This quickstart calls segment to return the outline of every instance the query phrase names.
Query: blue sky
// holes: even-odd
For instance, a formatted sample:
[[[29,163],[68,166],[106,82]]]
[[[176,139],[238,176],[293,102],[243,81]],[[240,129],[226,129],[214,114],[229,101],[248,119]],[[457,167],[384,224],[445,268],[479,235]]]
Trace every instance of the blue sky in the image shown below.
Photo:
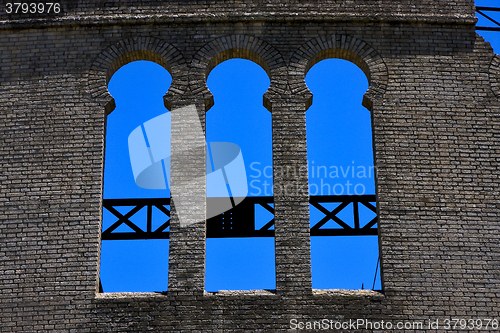
[[[373,173],[368,172],[373,165],[370,114],[361,104],[362,96],[369,86],[364,73],[352,63],[343,60],[329,59],[316,64],[307,75],[306,82],[314,96],[313,104],[306,114],[310,187],[311,194],[345,194],[356,185],[358,194],[375,194]],[[234,59],[220,64],[210,74],[207,84],[214,96],[215,105],[207,112],[207,142],[233,142],[240,146],[245,163],[250,196],[272,196],[272,179],[271,114],[262,105],[262,96],[269,86],[269,78],[262,68],[248,60]],[[166,112],[162,98],[171,83],[170,74],[158,64],[142,61],[126,65],[114,74],[108,87],[116,102],[116,109],[108,116],[107,127],[104,185],[104,198],[159,198],[171,196],[168,190],[149,190],[138,187],[134,182],[127,144],[129,134],[143,123]],[[232,239],[207,239],[206,291],[249,289],[275,289],[274,238],[236,238]],[[167,291],[168,240],[133,240],[129,241],[103,241],[101,253],[101,278],[105,292],[132,291]],[[342,288],[349,289],[372,288],[378,256],[377,236],[352,237],[311,237],[311,246],[313,288],[322,289]],[[336,177],[330,173],[326,177],[310,172],[322,166],[339,170],[367,170],[364,174],[347,172]],[[500,33],[480,32],[499,53]],[[270,214],[262,210],[256,211],[258,222],[262,224],[268,221]],[[103,214],[104,229],[116,220],[105,210]],[[324,215],[311,207],[311,221],[317,221]],[[131,220],[140,224],[146,212],[139,212]],[[346,211],[338,215],[347,221],[351,218]],[[492,1],[478,1],[478,5],[494,5]],[[381,289],[378,276],[374,289]],[[364,213],[365,218],[370,218],[369,213]],[[126,227],[121,227],[120,231],[127,231]]]

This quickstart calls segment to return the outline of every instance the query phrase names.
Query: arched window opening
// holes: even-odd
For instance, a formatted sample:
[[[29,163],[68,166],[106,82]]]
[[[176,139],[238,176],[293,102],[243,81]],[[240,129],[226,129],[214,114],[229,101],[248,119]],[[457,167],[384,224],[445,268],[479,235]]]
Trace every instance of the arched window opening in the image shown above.
[[[171,76],[166,69],[153,62],[147,61],[135,61],[124,66],[114,73],[108,85],[108,90],[114,98],[116,107],[107,117],[103,200],[102,235],[100,269],[100,284],[103,292],[150,292],[167,290],[168,276],[168,255],[169,243],[168,239],[169,223],[169,191],[170,114],[164,106],[163,97],[171,83]]]
[[[232,59],[223,62],[213,69],[208,77],[207,84],[214,97],[214,105],[206,114],[206,133],[209,150],[207,156],[207,210],[206,272],[205,287],[206,291],[233,290],[275,289],[275,271],[273,227],[268,224],[273,220],[272,139],[271,114],[263,105],[263,96],[270,84],[268,76],[262,68],[253,62],[241,59]],[[216,176],[216,171],[224,169],[217,166],[221,152],[232,154],[226,161],[233,160],[233,167],[226,168],[219,183],[209,179]],[[222,203],[214,206],[224,209],[224,213],[218,215],[210,214],[215,199]],[[244,173],[241,175],[241,164],[244,164]],[[217,143],[231,143],[226,146]]]
[[[306,83],[313,94],[313,104],[306,113],[310,204],[312,284],[314,289],[381,289],[376,215],[375,182],[375,171],[373,159],[371,120],[370,112],[361,105],[363,95],[368,88],[368,82],[364,73],[353,63],[339,59],[326,59],[314,65],[307,74]]]

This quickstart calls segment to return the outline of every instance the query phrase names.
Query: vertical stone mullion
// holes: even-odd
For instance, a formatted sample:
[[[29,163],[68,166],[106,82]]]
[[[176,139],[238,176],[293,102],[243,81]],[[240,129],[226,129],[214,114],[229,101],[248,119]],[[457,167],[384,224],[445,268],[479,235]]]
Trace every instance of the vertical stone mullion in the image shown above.
[[[202,294],[204,290],[205,267],[206,205],[206,167],[205,136],[204,132],[205,124],[205,113],[201,103],[197,103],[196,98],[185,95],[170,101],[172,115],[171,134],[171,195],[172,199],[169,258],[169,292],[196,294]]]
[[[301,96],[297,97],[290,94],[281,96],[272,102],[273,150],[274,188],[275,222],[275,241],[277,292],[281,294],[310,293],[311,287],[310,240],[308,190],[307,155],[305,118],[306,104]]]

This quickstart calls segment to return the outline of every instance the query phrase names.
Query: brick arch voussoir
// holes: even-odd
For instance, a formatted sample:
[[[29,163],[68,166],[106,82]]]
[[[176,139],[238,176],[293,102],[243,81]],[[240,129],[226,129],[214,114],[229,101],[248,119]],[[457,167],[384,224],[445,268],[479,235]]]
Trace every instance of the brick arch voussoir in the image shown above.
[[[337,34],[338,35],[319,36],[304,43],[291,57],[289,65],[289,80],[291,92],[297,95],[302,95],[305,101],[310,105],[310,100],[312,95],[305,82],[305,77],[309,69],[322,60],[330,58],[337,58],[350,61],[357,65],[365,74],[369,82],[369,88],[364,96],[363,105],[370,110],[372,109],[374,100],[382,97],[386,90],[388,83],[388,72],[387,67],[380,54],[369,44],[352,36]]]
[[[224,61],[235,58],[241,58],[253,61],[259,65],[265,70],[269,77],[271,82],[270,86],[264,95],[264,105],[271,111],[272,99],[285,91],[287,86],[286,79],[288,75],[287,67],[283,57],[272,45],[257,37],[248,35],[236,34],[221,37],[213,40],[201,48],[195,55],[191,63],[190,78],[190,90],[193,95],[203,98],[205,105],[205,110],[208,111],[213,104],[213,97],[206,84],[206,81],[211,70]]]
[[[490,63],[489,70],[489,77],[491,88],[493,92],[496,97],[500,97],[500,56],[496,54],[495,54]]]
[[[92,98],[104,106],[108,115],[115,107],[114,100],[108,90],[107,86],[111,78],[116,71],[123,66],[133,61],[144,60],[152,61],[162,66],[169,71],[172,76],[172,82],[170,87],[164,97],[166,107],[170,108],[170,101],[176,96],[184,94],[189,88],[187,78],[186,80],[187,65],[180,51],[168,43],[160,39],[152,37],[138,37],[121,40],[109,46],[98,55],[91,66],[88,82],[88,89]]]

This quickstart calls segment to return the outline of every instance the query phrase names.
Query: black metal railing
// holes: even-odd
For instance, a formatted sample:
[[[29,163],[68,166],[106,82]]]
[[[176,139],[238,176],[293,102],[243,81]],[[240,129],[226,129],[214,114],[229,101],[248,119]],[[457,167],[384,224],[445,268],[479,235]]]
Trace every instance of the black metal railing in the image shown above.
[[[170,227],[170,209],[166,207],[170,205],[170,198],[154,198],[150,199],[103,199],[103,209],[107,210],[115,216],[118,220],[104,230],[101,235],[102,240],[119,240],[142,239],[169,239],[169,233],[166,229]],[[146,207],[146,215],[145,228],[139,223],[132,222],[130,219],[136,214]],[[157,209],[161,212],[160,216],[164,219],[158,228],[153,228],[153,208]],[[128,226],[131,231],[127,232],[117,232],[116,230],[123,225]],[[118,211],[116,207],[130,207],[129,211],[123,214]]]
[[[102,240],[162,239],[169,239],[170,213],[170,197],[161,199],[103,199],[103,208],[110,212],[117,220],[103,230],[102,235]],[[311,236],[332,236],[377,235],[377,226],[378,218],[376,210],[376,199],[374,195],[362,195],[360,196],[311,196],[309,201],[311,206],[315,208],[325,216],[311,223]],[[246,197],[240,204],[225,212],[207,220],[207,238],[252,237],[274,237],[274,213],[273,197]],[[258,205],[273,215],[269,221],[261,222],[262,227],[256,227],[256,219],[255,212]],[[372,212],[372,219],[360,218],[360,206],[363,206]],[[337,215],[352,206],[352,212],[348,213],[353,223],[349,223]],[[227,200],[227,198],[207,198],[207,206],[220,205],[222,200]],[[135,222],[130,219],[145,208],[147,217],[139,219],[140,223]],[[325,204],[339,204],[333,209],[328,209]],[[128,231],[118,231],[121,226],[127,226]],[[160,213],[153,217],[153,209]],[[126,212],[122,213],[123,207],[127,207]],[[159,222],[152,219],[161,219]],[[326,224],[331,221],[335,223]]]
[[[325,216],[311,227],[311,236],[350,236],[377,235],[377,230],[376,225],[378,221],[378,217],[376,209],[376,199],[375,195],[347,196],[310,196],[309,202],[314,207],[324,214]],[[348,223],[337,216],[341,212],[345,210],[350,205],[352,205],[352,210],[353,226],[350,226]],[[363,206],[376,215],[365,223],[361,223],[359,206]],[[331,211],[323,205],[327,203],[339,203],[339,205]],[[337,227],[333,228],[325,228],[325,224],[330,221],[333,221]]]
[[[491,14],[496,12],[500,12],[500,8],[498,7],[476,7],[476,12],[481,16],[487,19],[489,22],[491,26],[476,26],[476,30],[485,31],[495,31],[500,32],[500,22],[494,19],[491,15]]]

